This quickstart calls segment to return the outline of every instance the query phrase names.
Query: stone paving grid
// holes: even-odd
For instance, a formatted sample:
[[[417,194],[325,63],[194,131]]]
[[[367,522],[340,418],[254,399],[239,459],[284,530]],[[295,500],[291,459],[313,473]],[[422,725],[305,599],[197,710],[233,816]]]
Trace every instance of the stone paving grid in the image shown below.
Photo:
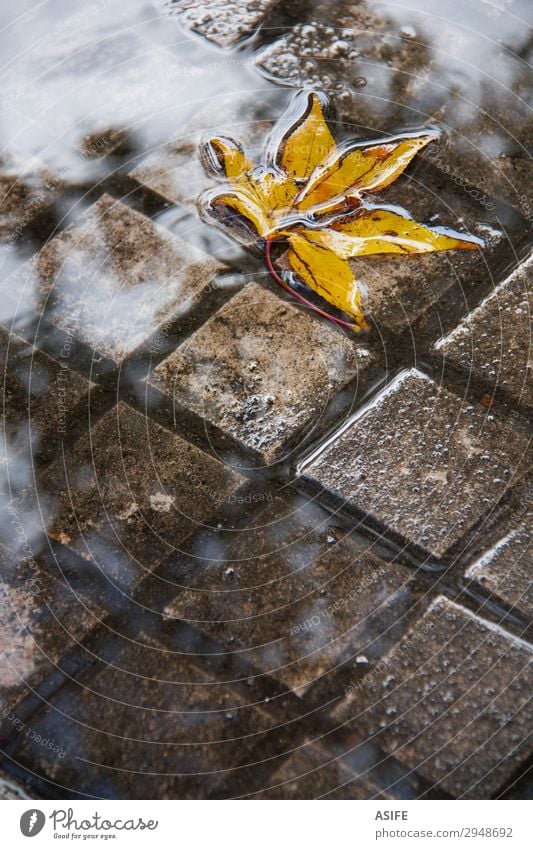
[[[357,655],[361,646],[359,634],[353,632],[353,612],[376,610],[378,589],[381,580],[388,585],[381,603],[394,606],[410,586],[412,570],[402,566],[393,567],[370,552],[362,556],[351,549],[351,541],[334,541],[334,550],[327,554],[328,540],[325,554],[319,555],[324,543],[315,542],[310,562],[318,576],[318,588],[340,564],[343,576],[355,562],[366,571],[375,569],[376,585],[367,580],[354,611],[344,603],[335,608],[335,642],[331,655],[321,653],[314,661],[305,656],[305,645],[316,640],[323,647],[324,637],[307,629],[303,630],[304,648],[295,650],[306,661],[295,666],[283,666],[280,674],[275,672],[269,652],[251,651],[250,668],[289,687],[298,700],[289,707],[278,708],[266,702],[257,708],[247,704],[254,699],[242,695],[240,685],[233,683],[216,687],[216,696],[208,695],[210,679],[198,658],[179,657],[180,641],[172,645],[178,656],[165,657],[170,643],[160,642],[141,631],[139,644],[135,648],[121,646],[115,655],[109,654],[98,670],[93,665],[66,686],[61,686],[51,704],[69,712],[73,729],[64,735],[72,747],[66,763],[39,744],[22,738],[15,748],[17,758],[30,769],[38,768],[42,775],[90,793],[124,796],[202,797],[206,792],[206,783],[200,773],[212,772],[209,792],[242,794],[242,781],[220,774],[220,764],[244,762],[256,752],[253,745],[235,743],[241,734],[259,736],[258,750],[279,752],[280,744],[268,730],[278,722],[288,722],[295,704],[312,697],[313,688],[309,686],[309,678],[321,671],[321,663],[328,670],[341,658]],[[427,783],[456,796],[489,796],[497,794],[528,755],[524,732],[527,728],[527,715],[523,712],[514,723],[511,714],[521,705],[530,685],[525,682],[525,665],[531,650],[527,644],[518,640],[509,630],[497,628],[492,624],[490,610],[477,615],[468,610],[469,599],[463,595],[457,605],[444,598],[424,602],[425,613],[412,606],[408,598],[420,598],[421,588],[415,591],[410,589],[400,605],[405,622],[391,640],[398,645],[378,645],[363,658],[359,654],[350,670],[359,666],[359,677],[344,690],[349,694],[335,710],[334,718],[358,714],[369,704],[365,719],[349,726],[356,734],[377,735],[383,752],[393,753],[397,762],[414,768]],[[197,522],[216,523],[217,505],[245,490],[243,478],[236,473],[222,480],[220,463],[207,454],[122,402],[101,418],[91,430],[93,445],[102,446],[101,456],[96,458],[96,478],[91,479],[90,466],[93,459],[87,436],[82,436],[68,451],[67,470],[76,467],[81,473],[75,484],[74,514],[70,513],[68,499],[54,516],[50,536],[90,570],[92,558],[98,567],[108,561],[109,550],[113,550],[113,562],[118,564],[116,571],[103,576],[128,593],[138,591],[134,598],[143,598],[142,576],[154,569],[166,576],[159,567],[168,551],[168,543],[180,546],[192,529],[190,517],[182,517],[197,499],[193,495],[196,477],[201,478],[202,494],[200,510],[191,518]],[[84,615],[76,617],[65,600],[71,590],[57,576],[51,577],[48,570],[29,573],[9,551],[2,559],[2,576],[8,583],[10,604],[16,599],[15,609],[25,627],[13,622],[11,610],[3,609],[0,625],[7,630],[18,666],[27,664],[26,681],[22,689],[13,687],[13,682],[2,681],[3,704],[14,710],[26,691],[48,674],[67,648],[61,646],[61,629],[67,628],[70,646],[98,629],[99,620],[110,612],[109,599],[101,596],[97,605],[92,592],[83,603]],[[378,515],[388,529],[400,533],[438,558],[446,553],[450,544],[460,540],[468,529],[484,512],[477,503],[473,514],[463,516],[454,530],[443,530],[446,520],[446,509],[441,512],[435,535],[427,534],[421,518],[424,509],[435,513],[434,492],[445,493],[456,470],[468,457],[474,463],[474,476],[481,471],[484,450],[496,448],[497,435],[506,434],[498,450],[502,466],[493,482],[486,503],[499,497],[507,473],[512,473],[523,449],[523,440],[512,427],[489,423],[485,431],[481,425],[482,408],[466,407],[467,420],[477,425],[466,425],[464,455],[454,446],[442,465],[440,459],[434,466],[434,487],[424,494],[425,502],[413,491],[410,495],[410,513],[398,520],[382,503]],[[319,796],[346,798],[398,797],[398,793],[389,789],[387,781],[369,779],[362,768],[343,758],[329,740],[318,743],[308,741],[305,723],[300,723],[301,752],[290,755],[281,766],[273,765],[255,794],[259,798],[307,798]],[[252,585],[242,587],[243,633],[242,638],[212,622],[204,623],[206,612],[211,615],[210,589],[233,579],[239,560],[237,552],[236,565],[216,567],[209,576],[205,571],[193,570],[185,588],[175,595],[166,591],[161,594],[167,603],[163,612],[168,621],[192,622],[183,633],[190,640],[201,640],[198,635],[204,633],[223,656],[250,646],[250,641],[265,635],[276,623],[270,618],[268,631],[255,624],[249,629],[245,620],[258,606],[277,602],[267,589],[260,603]],[[524,512],[510,529],[502,525],[500,535],[505,532],[490,553],[470,566],[465,576],[487,588],[504,602],[526,613],[529,587],[525,580],[527,559],[529,512]],[[105,197],[87,215],[100,217],[102,209],[112,210],[109,229],[113,234],[115,211],[117,218],[115,243],[121,253],[124,229],[130,227],[165,256],[167,241],[170,264],[177,259],[196,262],[198,272],[193,272],[193,308],[201,299],[204,285],[221,267],[210,259],[200,257],[190,248],[166,236],[162,228],[155,228],[146,218]],[[289,315],[288,334],[293,342],[292,328],[300,324],[328,336],[329,329],[252,283],[236,296],[173,355],[167,358],[154,372],[153,382],[162,389],[161,374],[168,374],[170,367],[180,373],[188,357],[194,360],[196,340],[203,340],[211,325],[251,295],[265,299],[265,306]],[[176,316],[174,300],[169,308],[149,319],[133,345],[129,345],[129,327],[124,325],[118,345],[98,338],[98,320],[83,320],[83,329],[89,325],[90,334],[84,341],[117,362],[131,354],[171,316]],[[436,715],[442,728],[444,745],[439,758],[434,751],[434,738],[419,733],[421,713],[410,710],[414,685],[400,685],[390,681],[383,671],[392,668],[395,657],[403,666],[402,677],[409,678],[409,669],[414,673],[431,722]],[[159,261],[153,269],[142,255],[128,268],[128,249],[109,273],[123,276],[124,285],[138,285],[162,276],[169,284],[176,282]],[[101,698],[86,691],[95,686],[107,703],[118,695],[130,708],[113,709],[112,727],[120,728],[125,736],[137,736],[139,727],[148,728],[149,740],[164,743],[163,765],[155,746],[139,741],[125,745],[120,735],[109,735],[108,716],[102,717]],[[320,589],[313,606],[302,608],[300,620],[327,619],[320,612],[340,598],[351,598],[357,571],[346,585],[332,586],[324,598]],[[41,620],[44,598],[31,594],[30,583],[41,578],[46,588],[46,603],[55,623],[45,635],[51,642],[44,662],[34,647],[33,634],[41,634],[47,620]],[[184,22],[224,46],[229,44],[213,18],[199,19],[194,9],[195,2],[179,3],[185,10]],[[469,695],[460,669],[469,659],[464,641],[456,638],[458,629],[467,631],[480,646],[475,655],[476,673],[470,681],[475,694]],[[59,734],[54,710],[41,709],[31,717],[32,729],[46,739]],[[459,417],[464,414],[458,395],[439,389],[436,413],[444,421],[451,408]],[[66,489],[61,462],[55,461],[45,469],[46,491],[60,494]],[[144,486],[143,464],[154,464],[154,457],[143,457],[145,431],[149,433],[150,446],[155,446],[155,481],[163,486],[153,490]],[[497,678],[504,688],[496,695],[490,687],[482,691],[482,682],[489,673],[496,659],[506,658],[505,672]],[[253,30],[264,15],[274,9],[276,3],[264,3],[258,14],[253,10],[236,32],[238,39]],[[451,642],[450,654],[436,661],[429,640],[418,638],[431,632],[427,623],[436,621],[438,648]],[[88,390],[88,384],[68,368],[75,407]],[[76,752],[104,764],[102,769],[71,770]],[[191,389],[189,384],[185,403],[202,416],[206,413],[199,401],[203,387]],[[375,697],[370,695],[375,667],[378,671],[378,685],[393,691],[376,708]],[[88,720],[96,726],[77,749],[76,713],[84,723]],[[19,399],[25,396],[20,383],[13,388],[13,398],[7,398],[9,412],[25,408]],[[488,316],[485,302],[464,321],[475,329]],[[242,439],[241,451],[256,446],[257,415],[255,409],[251,418],[250,438]],[[57,321],[69,329],[72,325],[67,284],[66,311],[60,303]],[[375,353],[358,347],[355,369],[372,364]],[[132,568],[132,556],[117,556],[117,531],[135,556],[137,568]],[[164,196],[170,193],[144,177],[142,164],[134,174],[141,183]],[[108,476],[110,486],[99,507],[95,479]],[[281,564],[279,559],[268,554],[268,548],[261,567],[273,575]],[[81,261],[101,263],[89,233],[89,246]],[[472,504],[487,489],[483,472],[472,490]],[[495,755],[486,745],[482,757],[477,750],[494,733],[499,741]],[[262,452],[263,459],[272,460],[287,442],[284,433],[280,445]],[[353,483],[342,493],[359,508],[364,506],[353,487]],[[299,602],[292,596],[300,591],[297,581],[285,587],[285,597],[293,604]],[[176,485],[180,481],[180,502],[177,523],[174,500],[168,490]],[[471,735],[463,729],[462,715],[467,709],[475,721]],[[78,518],[85,517],[86,527],[81,530],[91,536],[88,552],[79,533]],[[222,754],[205,756],[207,741],[218,740]],[[229,399],[229,410],[242,393],[238,367],[234,381],[238,388]],[[171,713],[184,707],[188,713],[188,720],[177,726]],[[171,710],[170,722],[161,723],[153,705]],[[442,684],[430,681],[429,690],[423,682],[428,675],[439,677],[450,686],[448,692],[442,691]],[[199,726],[203,733],[189,753],[179,747],[184,743],[190,743]],[[422,382],[427,389],[429,380],[413,371],[408,378],[420,389]],[[401,438],[402,434],[387,428],[387,415],[383,414],[385,439]],[[154,670],[158,683],[145,679],[140,690],[139,681],[146,669]],[[335,471],[327,463],[319,470],[321,484]],[[345,474],[361,473],[348,453]],[[490,392],[491,375],[480,369],[477,376]],[[479,719],[478,706],[487,704],[495,701],[497,706]],[[233,327],[229,322],[229,340],[239,331],[242,321],[238,314]],[[385,316],[382,321],[388,330],[402,330],[401,326]],[[498,751],[512,753],[503,764],[493,764]],[[54,239],[51,250],[62,248],[69,235]],[[261,347],[258,357],[262,372],[267,362],[265,349]],[[118,432],[122,441],[108,453],[107,446]],[[154,791],[150,772],[161,775],[158,791]],[[190,468],[190,456],[198,465],[193,478],[184,471]],[[459,483],[459,493],[467,494],[471,479]],[[515,398],[516,375],[512,373],[507,381]],[[463,273],[466,283],[477,272],[467,266]],[[36,353],[37,365],[46,365],[46,354]],[[362,455],[365,461],[372,449],[372,435]],[[214,720],[206,723],[205,708],[216,713]],[[517,335],[523,343],[528,331],[523,324]],[[227,681],[221,668],[215,674],[214,681]],[[447,338],[451,340],[461,337],[463,325]],[[402,486],[417,486],[407,473]],[[127,775],[121,775],[111,767],[123,764]],[[139,765],[139,772],[127,773],[131,762]],[[22,207],[18,220],[27,220],[27,207]],[[335,393],[344,385],[342,377],[331,389]],[[212,359],[214,348],[206,344],[207,360]],[[107,741],[106,760],[102,760],[103,743],[100,737]],[[307,591],[311,583],[308,570],[307,578],[301,588]],[[283,399],[283,407],[290,409],[287,389]],[[170,468],[176,455],[181,459],[176,470]],[[476,185],[493,188],[491,178]],[[444,290],[429,298],[428,305],[441,297]],[[350,375],[350,351],[346,345],[346,357]],[[470,369],[470,364],[459,358],[457,363]],[[39,211],[39,206],[30,207],[30,216]],[[250,398],[251,388],[245,388],[244,398]],[[184,687],[177,684],[176,678],[189,683]],[[51,453],[59,453],[58,446],[51,445]],[[316,381],[311,383],[310,395],[316,389]],[[350,633],[346,641],[337,635],[346,636],[347,625]],[[197,346],[202,357],[204,341]],[[402,653],[405,641],[408,645],[408,654]],[[413,422],[417,415],[416,402],[413,408]],[[427,273],[436,273],[430,262]],[[459,742],[452,735],[460,729]],[[95,316],[96,304],[88,306]],[[29,351],[21,340],[15,343]],[[39,260],[46,263],[48,257],[44,254]],[[501,282],[501,292],[509,284]],[[115,660],[122,672],[116,673]],[[127,498],[129,509],[122,509]],[[127,459],[124,469],[120,457]],[[170,640],[173,634],[171,625],[168,633]],[[474,167],[469,173],[478,177]],[[313,345],[325,345],[322,339]],[[146,518],[151,532],[147,535]],[[41,181],[44,173],[36,171]],[[225,608],[222,602],[220,608],[222,616]],[[450,342],[450,355],[455,350]],[[510,577],[510,569],[518,573]],[[326,717],[325,729],[331,721]],[[390,397],[390,388],[383,397]],[[110,254],[114,263],[114,248]]]

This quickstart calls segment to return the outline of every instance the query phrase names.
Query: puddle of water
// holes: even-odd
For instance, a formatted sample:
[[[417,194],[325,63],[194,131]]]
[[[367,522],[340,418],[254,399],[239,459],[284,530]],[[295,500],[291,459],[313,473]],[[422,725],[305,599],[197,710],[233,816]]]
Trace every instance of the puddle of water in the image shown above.
[[[84,234],[90,243],[86,256],[82,245],[66,249],[67,240],[55,242],[51,254],[63,274],[49,292],[44,285],[45,273],[23,264],[54,235],[73,223],[104,193],[122,200],[121,215],[137,209],[173,234],[228,264],[227,270],[199,283],[190,300],[196,310],[200,283],[217,290],[198,312],[201,319],[258,272],[261,265],[228,238],[201,222],[194,208],[198,175],[188,158],[195,145],[199,126],[216,131],[228,119],[238,139],[250,132],[250,113],[257,110],[252,122],[275,120],[286,105],[286,92],[261,76],[254,67],[254,47],[224,52],[184,33],[159,4],[140,0],[100,0],[92,5],[64,0],[49,4],[21,0],[15,9],[0,9],[0,81],[4,95],[0,116],[0,149],[4,158],[15,157],[13,166],[27,195],[21,218],[10,219],[0,235],[3,300],[0,320],[28,340],[14,360],[22,369],[22,405],[44,393],[43,377],[55,391],[53,416],[29,406],[31,422],[17,420],[15,428],[4,432],[0,478],[1,506],[22,498],[17,518],[23,533],[14,530],[12,513],[2,520],[8,546],[27,559],[38,558],[48,545],[41,526],[46,483],[28,508],[24,499],[39,479],[41,462],[37,455],[44,439],[56,440],[56,463],[86,428],[88,396],[93,423],[115,407],[117,389],[140,409],[147,403],[139,375],[158,364],[195,326],[184,309],[178,323],[154,336],[165,316],[168,291],[151,285],[162,276],[142,254],[144,239],[153,241],[156,259],[167,250],[157,238],[128,223],[130,250],[121,255],[121,237],[113,241],[104,225]],[[513,14],[499,15],[497,5],[489,4],[483,35],[471,40],[480,18],[475,8],[466,2],[461,27],[451,24],[455,5],[414,0],[407,9],[400,2],[369,3],[369,8],[392,18],[397,31],[392,41],[422,42],[434,85],[425,109],[435,105],[442,90],[458,90],[462,107],[446,119],[452,127],[474,122],[487,99],[522,98],[521,78],[528,46],[521,17],[527,13],[526,3],[515,5]],[[260,534],[263,506],[277,497],[279,481],[259,479],[250,484],[262,503],[239,501],[230,485],[215,505],[203,489],[205,512],[196,535],[177,540],[173,555],[195,561],[194,577],[183,586],[201,586],[200,568],[224,564],[224,579],[231,583],[230,570],[256,557],[255,550],[234,552],[239,532]],[[95,555],[95,561],[78,550],[69,561],[78,567],[76,594],[92,593],[92,569],[101,581],[109,582],[108,611],[126,611],[133,629],[142,616],[127,596],[140,573],[128,563],[139,555],[133,544],[127,558],[119,539],[111,536],[104,543],[88,521],[84,539]],[[310,532],[295,536],[285,552],[283,523],[273,522],[262,530],[262,555],[283,561],[292,577],[322,550],[330,515],[306,498],[291,495],[290,509]],[[91,451],[74,456],[71,472],[88,519],[120,483],[111,459],[121,453],[120,432],[114,431],[105,447],[111,477],[90,493]],[[163,190],[142,191],[129,172],[177,138],[182,146],[183,173]],[[159,479],[165,468],[153,464],[153,489],[147,496],[163,524],[174,508]],[[122,350],[129,330],[137,342],[149,341],[136,370],[123,368],[116,350]],[[479,136],[484,154],[494,157],[520,143],[507,132]],[[125,495],[125,508],[116,521],[126,530],[143,521],[134,498]],[[59,363],[58,374],[48,373],[31,344],[37,336],[39,344]],[[68,434],[48,431],[58,405],[73,422]],[[196,422],[182,421],[186,435],[207,446],[208,434]],[[381,116],[392,132],[399,132],[396,106],[381,103]],[[169,263],[191,264],[177,240],[169,250]],[[363,65],[349,84],[366,99]],[[92,303],[77,313],[78,285],[91,293]],[[393,77],[386,57],[373,64],[389,85]],[[77,384],[64,393],[62,370],[76,372]],[[411,599],[400,596],[394,616],[402,617]],[[106,793],[105,780],[96,777],[90,792]],[[376,657],[388,648],[372,631]],[[190,497],[195,503],[204,484],[200,474]],[[197,650],[208,654],[212,645],[198,637]],[[362,552],[367,541],[355,534],[354,543]],[[146,559],[139,565],[145,574],[155,565]],[[311,607],[300,616],[311,619],[319,607]],[[70,541],[60,532],[57,549]],[[178,203],[164,193],[182,192]],[[127,264],[138,249],[140,253],[132,269]],[[166,561],[175,588],[177,575]],[[150,413],[164,418],[156,403]],[[104,303],[113,291],[113,308]],[[34,157],[42,164],[38,179]],[[51,721],[59,735],[60,720]],[[231,458],[231,447],[219,457]]]

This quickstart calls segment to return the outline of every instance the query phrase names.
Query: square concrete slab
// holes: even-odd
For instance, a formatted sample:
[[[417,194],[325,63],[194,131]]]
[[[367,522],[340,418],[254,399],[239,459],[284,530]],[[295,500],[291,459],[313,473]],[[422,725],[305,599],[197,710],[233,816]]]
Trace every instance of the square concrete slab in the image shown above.
[[[63,787],[102,798],[169,798],[206,798],[245,757],[248,748],[259,743],[264,729],[268,729],[272,721],[260,706],[248,704],[231,684],[214,681],[204,669],[192,663],[187,656],[161,643],[148,649],[131,641],[123,641],[118,649],[108,647],[105,660],[93,663],[59,692],[46,707],[31,718],[32,729],[44,739],[60,740],[64,756],[58,757],[31,740],[22,738],[16,753],[17,763],[30,764],[35,775],[60,783]]]
[[[369,404],[363,408],[308,460],[301,472],[305,477],[347,507],[355,508],[431,554],[440,557],[498,501],[515,478],[525,471],[523,455],[527,443],[509,424],[498,424],[479,407],[474,407],[440,386],[420,371],[412,369],[401,373]]]
[[[26,309],[30,305],[67,334],[116,363],[130,355],[152,336],[161,325],[185,316],[203,299],[214,276],[224,267],[218,262],[110,196],[104,195],[80,219],[48,243],[37,256],[6,282],[6,291],[19,298],[22,289]]]
[[[506,392],[516,401],[529,407],[533,406],[533,384],[531,377],[533,365],[529,355],[532,329],[530,300],[532,293],[533,269],[533,257],[531,256],[487,297],[478,308],[471,312],[454,331],[436,343],[435,348],[445,356],[446,360],[466,370],[475,379]]]
[[[172,551],[194,530],[210,519],[233,493],[238,492],[245,482],[240,475],[194,446],[134,410],[124,403],[120,403],[94,424],[88,434],[80,438],[61,460],[47,469],[40,484],[38,498],[49,536],[96,565],[113,585],[128,589],[140,579],[145,571],[155,569],[162,557]]]
[[[230,47],[247,36],[252,34],[260,25],[268,13],[277,6],[280,0],[231,0],[212,0],[207,4],[201,0],[171,0],[170,10],[179,15],[180,22],[184,27],[188,28],[212,41],[221,47]]]
[[[530,695],[532,683],[530,646],[460,606],[440,596],[434,601],[409,634],[384,660],[381,680],[374,680],[343,701],[335,711],[336,719],[351,717],[351,722],[380,746],[423,776],[430,782],[457,798],[483,799],[494,796],[526,758],[531,749],[528,740],[532,718]]]
[[[157,367],[150,377],[150,383],[170,398],[194,412],[234,440],[244,449],[265,463],[276,461],[300,438],[320,428],[329,404],[342,387],[360,375],[362,380],[375,361],[370,351],[324,322],[284,301],[271,291],[252,282],[235,296],[169,357]]]
[[[10,715],[18,703],[37,688],[45,678],[61,666],[61,658],[99,624],[102,609],[96,604],[89,605],[65,579],[52,577],[39,560],[34,557],[30,546],[19,557],[0,545],[0,646],[2,657],[0,668],[0,722],[7,738],[19,729],[20,717]],[[15,510],[10,516],[10,527],[14,537],[19,520]]]

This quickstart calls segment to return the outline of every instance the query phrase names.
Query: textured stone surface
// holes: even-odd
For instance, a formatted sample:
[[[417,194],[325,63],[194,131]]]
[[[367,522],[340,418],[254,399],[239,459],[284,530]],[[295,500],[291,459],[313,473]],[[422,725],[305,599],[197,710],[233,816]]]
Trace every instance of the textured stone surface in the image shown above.
[[[371,799],[384,799],[390,797],[367,778],[359,776],[350,766],[346,759],[339,753],[318,743],[305,744],[287,759],[273,774],[264,790],[249,797],[255,799],[354,799],[358,800]]]
[[[319,426],[329,401],[344,385],[367,369],[374,362],[370,352],[325,323],[313,317],[254,282],[234,297],[155,370],[151,379],[152,384],[217,427],[267,463],[280,457],[288,444],[292,446],[297,436]]]
[[[385,563],[372,553],[369,547],[358,547],[348,539],[343,540],[330,533],[321,536],[296,518],[290,523],[263,511],[263,525],[240,534],[234,542],[219,548],[219,558],[206,564],[186,562],[181,570],[163,576],[178,587],[163,609],[164,618],[187,621],[219,643],[228,655],[232,654],[302,695],[321,678],[346,663],[356,668],[360,662],[366,670],[386,649],[387,643],[406,628],[418,598],[409,571],[395,563]]]
[[[62,183],[35,157],[3,153],[0,159],[0,241],[15,243],[23,234],[26,227],[39,211],[50,204],[57,195]]]
[[[141,646],[143,635],[139,633],[135,644],[126,642],[117,650],[108,650],[105,662],[95,663],[60,691],[47,707],[32,717],[32,728],[43,737],[61,740],[66,754],[61,760],[30,740],[23,739],[16,753],[17,762],[31,765],[35,775],[58,781],[69,789],[105,798],[205,798],[243,758],[249,745],[260,740],[262,729],[267,729],[271,721],[260,707],[247,703],[231,685],[214,682],[206,671],[193,665],[186,655],[162,643],[149,649]]]
[[[467,316],[459,326],[447,336],[437,342],[436,349],[444,354],[447,360],[467,370],[472,377],[504,390],[518,402],[528,406],[533,406],[533,383],[531,379],[532,366],[531,353],[531,308],[529,303],[533,276],[533,260],[531,257],[514,272],[485,299],[480,306]]]
[[[137,582],[145,570],[155,569],[163,555],[173,550],[200,524],[207,521],[244,483],[243,478],[205,453],[121,402],[93,426],[89,434],[81,438],[61,460],[46,471],[41,488],[40,501],[49,535],[96,564],[112,584],[128,587]]]
[[[350,506],[357,508],[432,554],[441,556],[502,496],[522,460],[525,441],[508,426],[504,427],[486,419],[481,408],[476,408],[440,387],[424,374],[414,369],[402,373],[365,408],[342,431],[304,470],[305,475]]]
[[[74,426],[74,410],[87,394],[91,384],[68,367],[68,354],[57,361],[26,344],[19,339],[0,330],[0,373],[3,377],[2,429],[1,438],[6,462],[11,454],[18,454],[21,450],[31,451],[34,456],[47,459],[53,455]]]
[[[31,549],[20,559],[2,546],[0,550],[0,648],[2,655],[0,676],[1,722],[8,737],[18,729],[16,713],[12,719],[9,714],[21,699],[39,685],[43,679],[61,665],[61,659],[67,651],[81,641],[99,621],[102,611],[97,605],[89,606],[66,580],[52,577],[33,556]],[[13,536],[18,522],[16,514],[12,514]]]
[[[221,47],[229,47],[252,33],[262,22],[265,16],[277,6],[280,0],[231,0],[170,0],[169,5],[171,10],[176,12],[179,16],[180,22],[185,26],[214,42]]]
[[[10,464],[0,467],[0,528],[12,552],[0,612],[4,681],[11,666],[35,685],[6,690],[14,721],[1,716],[5,772],[47,797],[146,798],[366,798],[382,792],[400,798],[511,794],[528,798],[526,733],[531,726],[524,705],[532,689],[518,667],[529,650],[515,638],[528,621],[530,504],[525,477],[506,475],[521,458],[525,412],[510,382],[489,404],[494,381],[485,373],[468,382],[468,362],[442,372],[450,395],[437,391],[434,403],[419,377],[397,387],[393,376],[421,361],[439,383],[435,341],[453,331],[525,256],[526,222],[499,200],[506,200],[532,222],[533,202],[526,149],[533,133],[525,109],[533,43],[525,25],[529,0],[493,4],[462,0],[460,12],[439,0],[300,0],[263,7],[233,0],[181,3],[185,31],[166,0],[118,0],[77,9],[34,3],[30,20],[5,32],[0,135],[5,149],[20,145],[43,161],[4,167],[4,207],[0,204],[0,321],[54,360],[18,341],[2,364]],[[223,134],[241,140],[256,163],[269,130],[301,81],[318,84],[333,98],[333,131],[339,142],[437,125],[442,133],[376,201],[398,204],[425,223],[468,231],[487,239],[485,250],[401,258],[367,257],[353,264],[377,328],[367,337],[345,334],[304,310],[268,279],[263,261],[196,216],[196,197],[209,183],[201,171],[197,146],[203,135]],[[339,498],[304,483],[288,462],[246,472],[246,483],[231,471],[295,449],[294,460],[360,407],[372,390],[375,403],[350,425],[358,440],[328,447],[329,464],[356,510],[336,513]],[[527,341],[521,312],[506,333],[498,382],[527,367],[513,334]],[[68,365],[67,434],[56,441],[62,360]],[[257,50],[278,62],[272,73],[292,85],[271,85],[252,67]],[[270,297],[254,289],[237,312],[230,297],[251,279],[264,286]],[[462,604],[457,625],[427,609],[441,591],[445,614]],[[46,580],[45,592],[29,596],[31,557]],[[420,570],[423,549],[397,550],[402,535],[432,554]],[[228,306],[200,334],[190,335],[224,303]],[[215,39],[238,40],[237,50],[217,50]],[[27,450],[28,419],[41,457]],[[91,377],[90,405],[76,369]],[[390,394],[377,393],[383,379],[394,381]],[[464,610],[486,602],[477,618]],[[484,408],[462,408],[462,396]],[[40,510],[53,538],[42,533]],[[366,504],[377,511],[364,522]],[[171,370],[183,355],[184,371]]]
[[[47,244],[38,256],[5,283],[8,295],[20,297],[22,287],[26,308],[31,304],[61,329],[112,360],[119,362],[138,348],[164,323],[186,315],[205,295],[210,282],[222,265],[110,196],[105,195],[88,210],[85,216]]]
[[[335,330],[257,284],[253,282],[235,296],[174,353],[157,367],[151,379],[152,384],[217,427],[267,463],[280,457],[288,445],[292,447],[296,438],[311,429],[319,427],[331,399],[343,386],[373,364],[373,358],[369,351]]]
[[[360,689],[355,696],[349,696],[336,710],[337,718],[353,715],[354,724],[399,760],[416,770],[429,781],[458,798],[486,798],[495,794],[526,758],[530,750],[528,739],[532,718],[529,696],[531,689],[531,647],[459,606],[439,596],[402,642],[384,661],[383,680]]]
[[[153,151],[130,172],[130,176],[168,202],[195,208],[200,194],[215,184],[206,174],[199,158],[198,145],[203,138],[212,135],[229,137],[239,141],[251,156],[256,159],[273,123],[268,119],[268,106],[256,98],[231,96],[219,98],[198,111],[185,125],[181,125],[176,138]]]
[[[524,488],[524,494],[520,504],[515,510],[507,522],[507,532],[500,536],[489,550],[475,561],[466,572],[466,577],[480,585],[530,617],[533,606],[533,581],[532,577],[533,565],[532,529],[533,525],[533,491],[531,486]],[[505,524],[499,530],[505,530]]]

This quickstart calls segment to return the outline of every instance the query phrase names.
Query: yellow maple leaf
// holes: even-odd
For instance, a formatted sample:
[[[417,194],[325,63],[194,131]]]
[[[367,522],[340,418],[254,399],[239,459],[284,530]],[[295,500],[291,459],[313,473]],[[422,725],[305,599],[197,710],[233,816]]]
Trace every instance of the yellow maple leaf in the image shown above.
[[[404,209],[374,202],[371,195],[386,188],[396,180],[420,150],[439,136],[435,130],[424,130],[369,143],[353,142],[337,145],[324,116],[327,99],[317,91],[302,91],[296,95],[287,113],[275,127],[265,146],[264,164],[255,166],[238,142],[226,137],[213,137],[201,145],[201,156],[206,171],[226,184],[201,195],[200,206],[203,217],[230,232],[233,237],[246,244],[263,242],[268,268],[278,283],[289,288],[274,269],[270,256],[271,244],[276,241],[288,242],[287,261],[300,280],[336,308],[352,318],[350,323],[328,315],[293,290],[289,290],[311,307],[339,324],[358,330],[367,328],[360,293],[350,262],[355,257],[377,254],[420,253],[457,249],[473,250],[483,246],[483,241],[471,235],[442,228],[432,228],[414,221]]]

